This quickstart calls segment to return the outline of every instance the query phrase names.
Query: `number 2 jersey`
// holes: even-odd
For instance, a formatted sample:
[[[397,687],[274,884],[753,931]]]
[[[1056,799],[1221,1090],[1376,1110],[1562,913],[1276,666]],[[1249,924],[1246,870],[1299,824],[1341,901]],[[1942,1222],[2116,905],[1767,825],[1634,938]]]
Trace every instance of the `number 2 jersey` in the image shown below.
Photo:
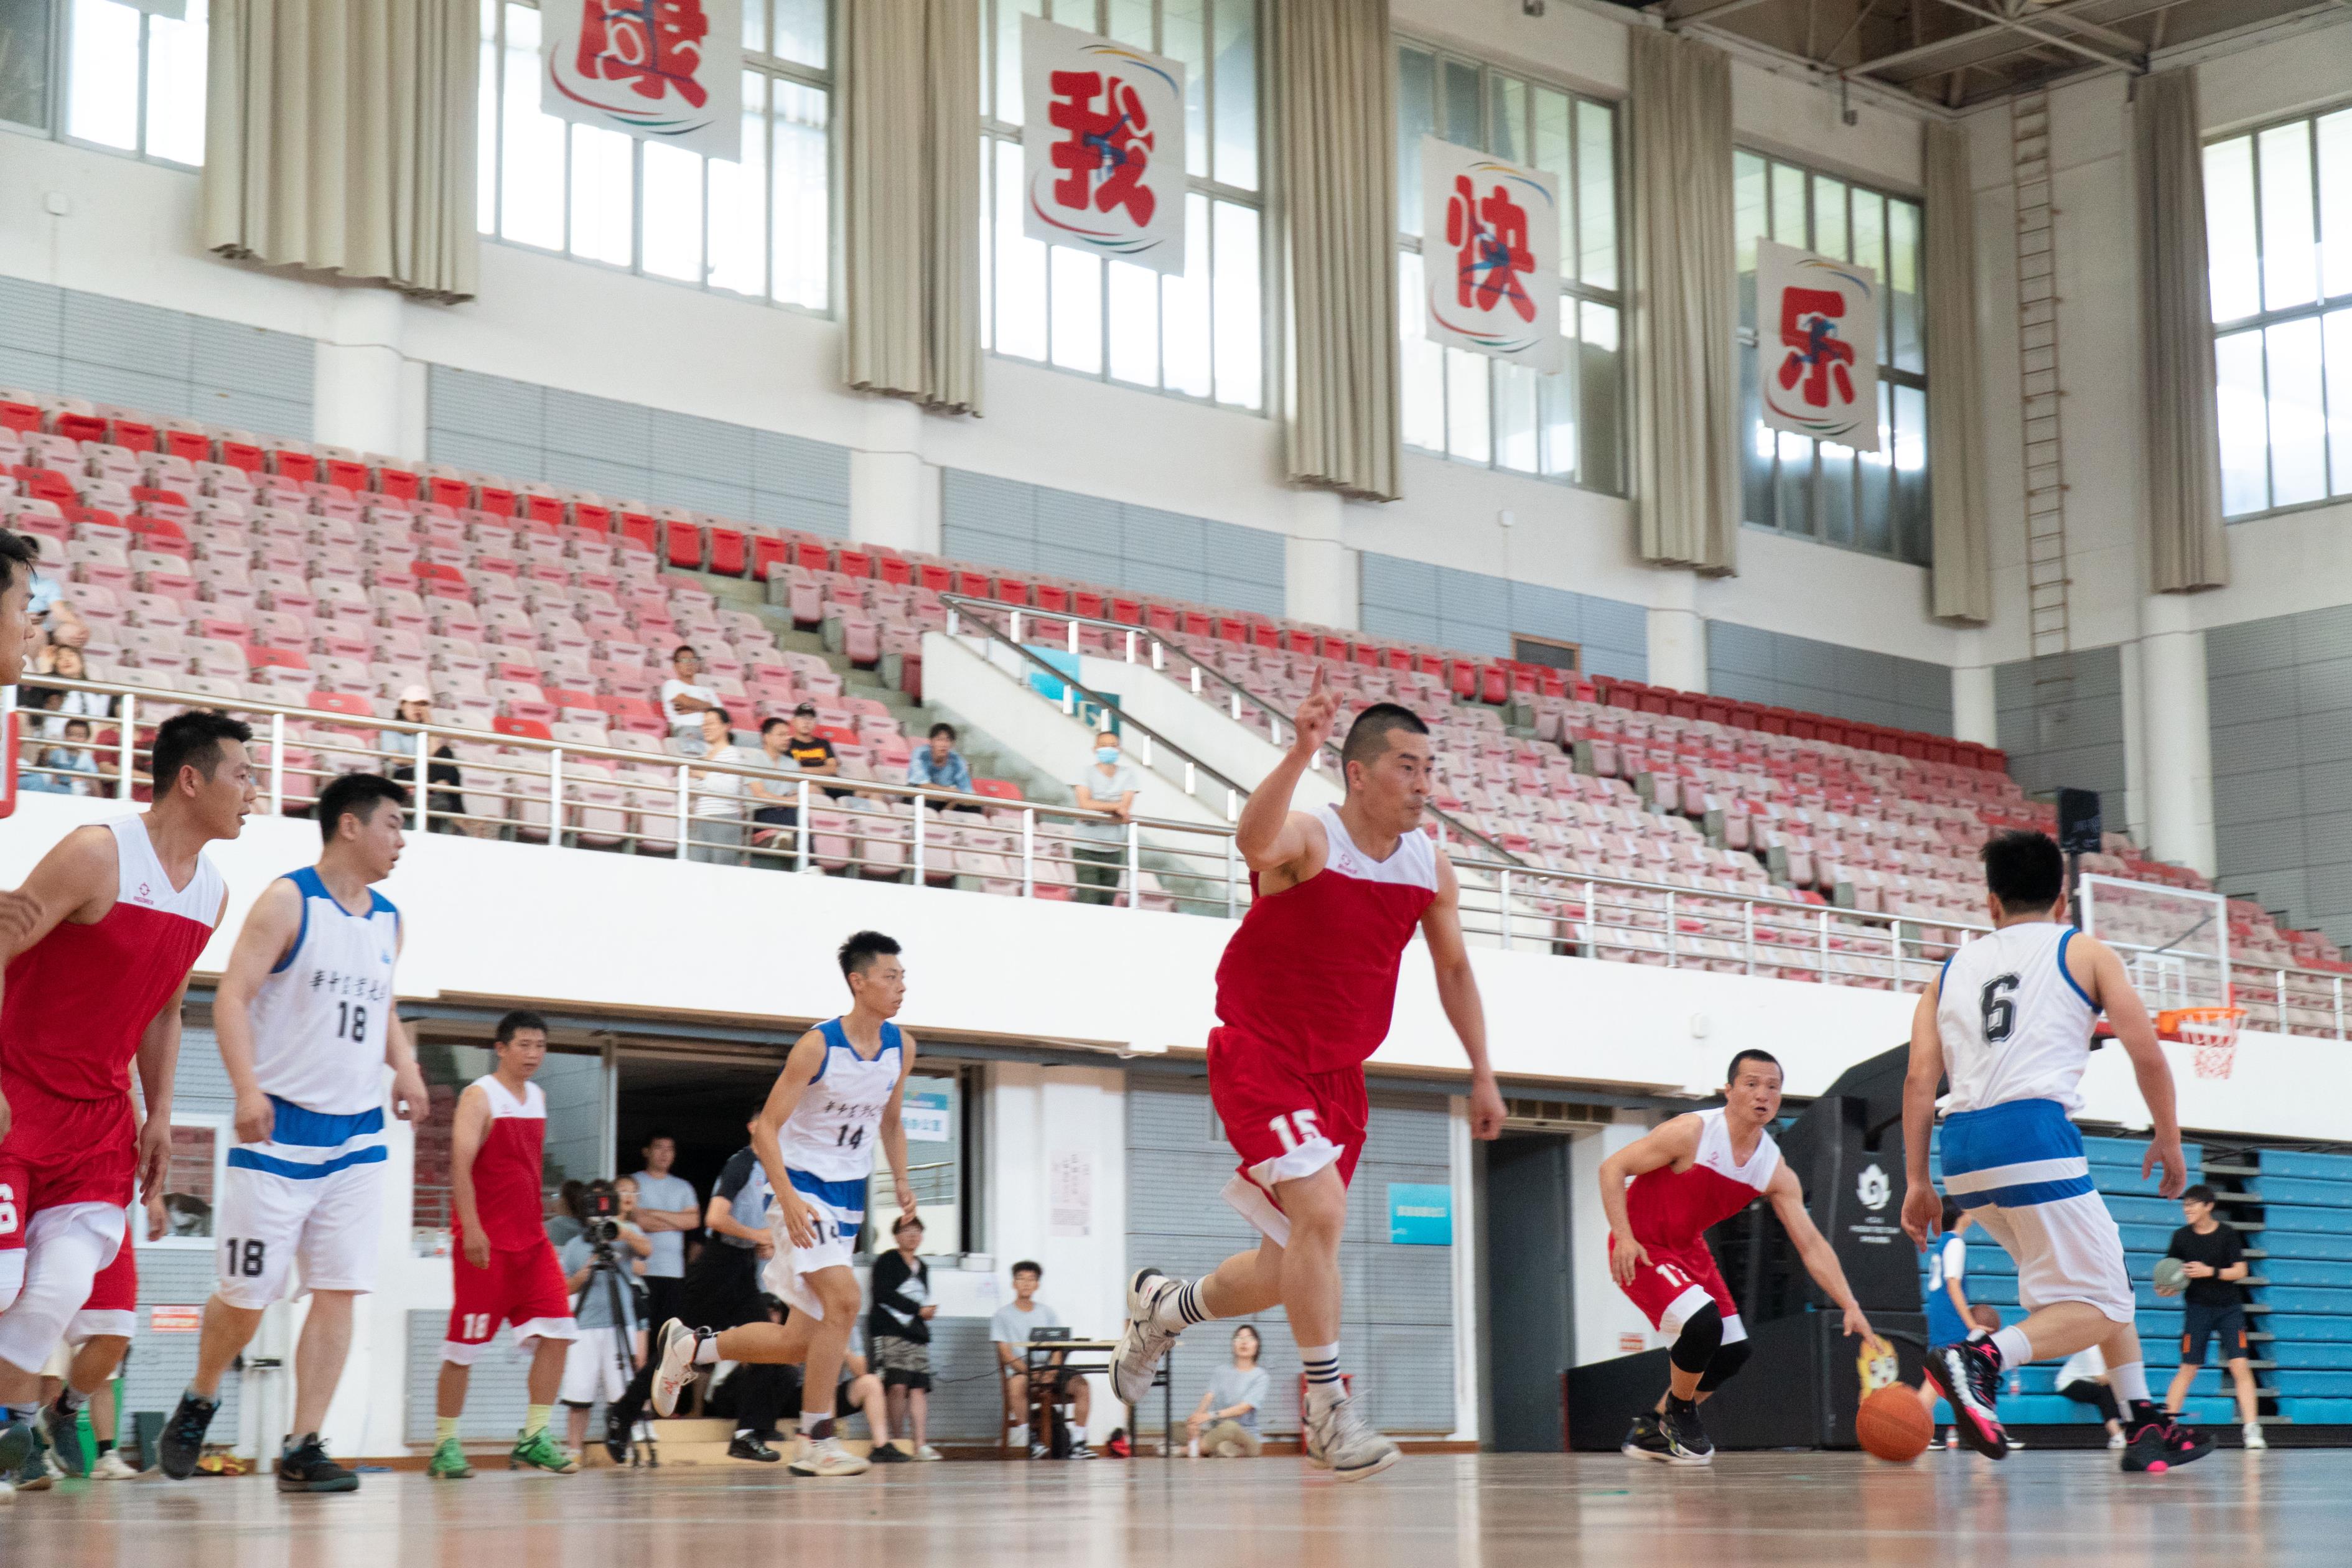
[[[2064,966],[2068,947],[2080,933],[2074,927],[2045,921],[2009,925],[1966,942],[1948,963],[1939,982],[1937,1021],[1950,1091],[1939,1108],[1948,1115],[2024,1100],[2053,1100],[2071,1115],[2082,1110],[2079,1081],[2087,1064],[2092,1033],[2099,1011]]]
[[[394,973],[401,938],[400,916],[394,904],[371,889],[367,911],[355,915],[339,902],[312,867],[287,875],[301,898],[301,922],[294,945],[258,987],[250,1013],[257,1086],[275,1100],[326,1115],[352,1116],[381,1109],[386,1038],[394,1001]]]

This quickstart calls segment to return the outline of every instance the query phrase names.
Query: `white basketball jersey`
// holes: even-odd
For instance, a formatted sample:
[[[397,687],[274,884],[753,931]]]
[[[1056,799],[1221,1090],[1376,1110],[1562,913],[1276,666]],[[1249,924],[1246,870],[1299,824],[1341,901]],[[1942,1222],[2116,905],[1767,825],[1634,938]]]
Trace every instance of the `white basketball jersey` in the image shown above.
[[[2099,1011],[2063,966],[2067,947],[2079,931],[2051,921],[2013,924],[1968,941],[1948,963],[1940,983],[1937,1017],[1950,1090],[1941,1108],[1950,1114],[2020,1100],[2043,1099],[2058,1101],[2071,1115],[2083,1106],[2077,1085],[2088,1060],[2092,1030]]]
[[[902,1037],[894,1023],[881,1025],[882,1047],[873,1059],[861,1058],[836,1018],[819,1026],[826,1046],[824,1063],[779,1134],[785,1168],[829,1182],[862,1181],[873,1173],[877,1130],[899,1077],[903,1057]]]
[[[372,889],[368,912],[354,916],[337,901],[312,867],[288,875],[302,900],[302,921],[294,946],[260,985],[251,1009],[257,1084],[267,1093],[310,1110],[342,1116],[375,1109],[383,1103],[385,1038],[394,1003],[394,972],[400,942],[400,917],[394,906]]]

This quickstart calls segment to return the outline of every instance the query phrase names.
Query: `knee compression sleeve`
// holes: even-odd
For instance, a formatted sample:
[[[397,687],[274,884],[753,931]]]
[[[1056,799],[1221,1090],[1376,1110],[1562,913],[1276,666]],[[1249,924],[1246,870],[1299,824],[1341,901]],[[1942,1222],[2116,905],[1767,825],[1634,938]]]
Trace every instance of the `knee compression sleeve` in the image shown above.
[[[1720,1351],[1724,1326],[1719,1310],[1710,1303],[1700,1310],[1685,1321],[1678,1337],[1670,1350],[1670,1360],[1676,1368],[1685,1373],[1704,1373]]]
[[[1723,1345],[1715,1352],[1701,1377],[1698,1386],[1700,1391],[1711,1393],[1718,1388],[1743,1366],[1752,1349],[1751,1342],[1744,1339],[1729,1344]]]
[[[26,1267],[22,1289],[0,1319],[0,1359],[27,1373],[38,1373],[88,1295],[93,1279],[125,1241],[123,1211],[97,1202],[63,1205],[36,1215],[26,1226]]]

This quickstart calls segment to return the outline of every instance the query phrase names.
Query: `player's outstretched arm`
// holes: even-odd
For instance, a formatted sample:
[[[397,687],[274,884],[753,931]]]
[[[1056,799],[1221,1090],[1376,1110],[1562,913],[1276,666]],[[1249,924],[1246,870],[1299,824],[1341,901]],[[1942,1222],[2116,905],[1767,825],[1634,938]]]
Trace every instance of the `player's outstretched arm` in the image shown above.
[[[2117,1041],[2130,1059],[2141,1095],[2151,1116],[2151,1142],[2143,1162],[2143,1176],[2163,1165],[2159,1192],[2164,1198],[2176,1199],[2187,1189],[2188,1174],[2178,1120],[2175,1083],[2153,1022],[2116,952],[2096,938],[2084,937],[2068,944],[2068,968],[2087,965],[2086,991],[2105,1016]]]
[[[1903,1228],[1924,1251],[1941,1217],[1941,1203],[1933,1186],[1929,1159],[1937,1098],[1944,1075],[1944,1058],[1937,1018],[1940,983],[1931,982],[1922,992],[1915,1010],[1902,1111],[1907,1185],[1901,1213]]]
[[[1603,1160],[1599,1174],[1601,1204],[1609,1223],[1612,1243],[1610,1259],[1612,1275],[1621,1285],[1630,1282],[1638,1265],[1647,1260],[1646,1251],[1631,1232],[1625,1193],[1627,1183],[1634,1176],[1696,1157],[1702,1125],[1701,1118],[1694,1112],[1675,1117]]]
[[[488,1268],[491,1249],[479,1217],[472,1169],[487,1134],[491,1118],[488,1092],[478,1083],[468,1085],[460,1096],[453,1120],[451,1165],[452,1204],[464,1231],[465,1260],[476,1268]]]
[[[913,1215],[918,1209],[908,1167],[902,1110],[904,1092],[918,1049],[912,1036],[901,1030],[901,1067],[877,1130],[894,1179],[895,1197],[902,1215]]]
[[[1294,717],[1295,733],[1284,758],[1249,795],[1235,827],[1235,847],[1254,871],[1261,873],[1290,866],[1304,858],[1309,849],[1307,823],[1292,816],[1291,805],[1297,784],[1328,738],[1338,714],[1339,698],[1324,689],[1319,666]]]
[[[1804,1205],[1801,1186],[1791,1169],[1783,1162],[1767,1187],[1766,1195],[1789,1235],[1808,1274],[1843,1310],[1844,1332],[1868,1341],[1875,1336],[1848,1283],[1833,1247],[1819,1232]]]
[[[1488,1058],[1482,1001],[1461,928],[1459,882],[1449,858],[1442,849],[1436,852],[1437,895],[1422,917],[1421,925],[1431,954],[1441,1005],[1464,1047],[1471,1067],[1470,1104],[1473,1136],[1483,1141],[1497,1138],[1507,1114]]]
[[[791,1185],[781,1151],[780,1132],[823,1068],[826,1046],[823,1032],[811,1028],[796,1041],[763,1107],[749,1122],[750,1142],[769,1180],[777,1214],[782,1217],[788,1236],[796,1247],[812,1247],[817,1244],[814,1218],[804,1201]]]
[[[262,984],[292,951],[301,930],[302,894],[292,879],[279,877],[264,889],[247,915],[220,982],[215,1009],[215,1026],[220,1057],[235,1097],[234,1128],[238,1143],[268,1142],[274,1130],[274,1106],[258,1086],[250,1010]]]

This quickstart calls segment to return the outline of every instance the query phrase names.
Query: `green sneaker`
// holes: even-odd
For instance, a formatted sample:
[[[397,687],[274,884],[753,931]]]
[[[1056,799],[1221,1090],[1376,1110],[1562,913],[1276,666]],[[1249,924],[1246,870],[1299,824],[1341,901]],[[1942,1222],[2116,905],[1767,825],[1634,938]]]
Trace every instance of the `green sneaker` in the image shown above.
[[[468,1462],[457,1438],[452,1437],[441,1440],[435,1447],[426,1472],[430,1479],[471,1479],[475,1473]]]
[[[530,1468],[559,1475],[569,1475],[579,1470],[578,1461],[542,1428],[537,1432],[519,1435],[519,1440],[509,1455],[509,1468]]]

